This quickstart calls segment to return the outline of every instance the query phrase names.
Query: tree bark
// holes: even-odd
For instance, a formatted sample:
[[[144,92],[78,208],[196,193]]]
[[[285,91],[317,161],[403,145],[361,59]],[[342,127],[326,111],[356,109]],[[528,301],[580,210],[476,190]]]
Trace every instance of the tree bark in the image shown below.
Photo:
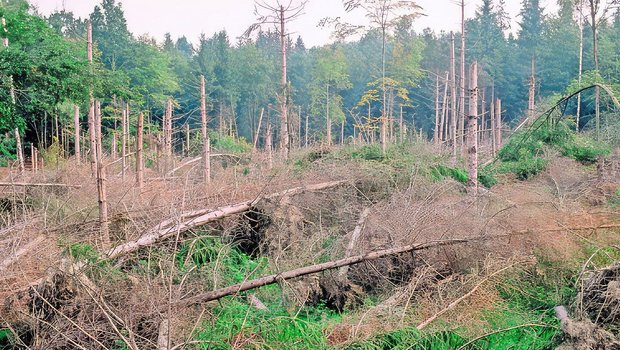
[[[437,73],[436,77],[435,98],[435,119],[434,138],[434,144],[438,146],[440,142],[439,138],[440,132],[440,120],[439,101],[440,97],[439,96],[439,76]]]
[[[529,85],[528,104],[528,124],[530,125],[534,122],[535,116],[535,89],[536,85],[535,76],[535,62],[534,57],[532,57],[531,66],[531,73]]]
[[[578,88],[581,88],[582,77],[583,73],[583,63],[584,41],[584,37],[583,33],[584,27],[582,11],[582,3],[583,2],[579,1],[580,8],[578,9],[579,15],[578,13],[579,18],[578,22],[579,34],[579,59],[578,82]],[[580,125],[581,109],[581,93],[579,93],[577,97],[576,125],[576,131],[579,132]]]
[[[210,142],[208,133],[207,128],[207,121],[206,98],[206,85],[204,76],[201,76],[200,105],[201,103],[201,120],[202,146],[202,161],[203,181],[207,184],[211,183],[210,154]]]
[[[138,118],[137,126],[136,149],[136,181],[137,185],[140,190],[143,188],[144,178],[143,146],[143,122],[144,118],[143,113],[139,113]]]
[[[261,109],[261,110],[257,128],[256,130],[255,139],[254,137],[253,151],[256,152],[261,128],[261,126],[264,114],[264,108]]]
[[[273,139],[271,123],[269,123],[266,131],[265,142],[265,147],[267,151],[268,155],[268,169],[272,170],[273,166],[273,152],[272,139]]]
[[[457,150],[457,136],[458,114],[457,102],[456,81],[456,73],[455,50],[455,36],[453,32],[451,32],[451,50],[450,54],[451,88],[451,97],[452,101],[451,108],[451,134],[453,155],[453,161],[456,162]]]
[[[496,116],[496,133],[497,151],[499,152],[502,146],[502,103],[501,99],[497,99],[495,112]]]
[[[123,104],[121,116],[122,120],[121,122],[122,128],[121,146],[122,168],[121,172],[123,181],[124,181],[126,176],[127,160],[127,146],[128,142],[127,137],[128,130],[127,119],[127,111]]]
[[[24,160],[24,156],[22,146],[21,139],[18,128],[15,128],[14,133],[15,133],[16,143],[16,153],[18,165],[18,168],[21,175],[25,172]]]
[[[96,139],[96,178],[98,194],[99,214],[99,220],[101,237],[104,248],[108,248],[110,244],[109,227],[107,201],[106,174],[105,167],[103,163],[102,135],[101,132],[101,112],[98,100],[95,104],[95,117]]]
[[[465,1],[461,0],[461,67],[460,90],[459,123],[459,141],[461,149],[462,153],[464,148],[464,144],[465,104],[465,78],[466,80],[465,71]]]
[[[477,179],[478,175],[478,139],[476,136],[477,131],[478,111],[478,67],[477,62],[473,62],[470,68],[470,81],[469,85],[470,89],[469,107],[468,126],[468,163],[469,177],[468,186],[472,189],[474,194],[477,194],[478,187],[478,183]]]
[[[593,44],[593,54],[595,69],[598,75],[599,70],[598,49],[598,26],[596,16],[598,12],[599,8],[600,2],[599,0],[589,0],[590,8],[591,21],[591,25]],[[597,140],[600,140],[600,88],[596,85],[595,92],[595,114],[596,132]]]
[[[80,114],[79,107],[78,105],[74,105],[74,152],[77,163],[78,164],[82,163],[81,162],[81,156],[80,127]]]
[[[280,139],[280,147],[284,155],[284,159],[288,160],[290,149],[290,144],[288,128],[288,95],[287,64],[287,44],[285,28],[285,11],[284,6],[280,6],[280,35],[282,59],[282,64],[281,68],[282,74],[281,87],[282,91],[281,102],[281,116]]]
[[[447,128],[447,121],[446,117],[447,113],[448,92],[449,78],[449,74],[447,71],[446,74],[445,83],[443,97],[443,102],[441,112],[440,124],[439,133],[440,142],[447,140],[446,130]]]
[[[329,83],[327,83],[326,88],[326,136],[327,146],[331,146],[332,140],[332,136],[331,132],[332,126],[330,114],[329,97]]]

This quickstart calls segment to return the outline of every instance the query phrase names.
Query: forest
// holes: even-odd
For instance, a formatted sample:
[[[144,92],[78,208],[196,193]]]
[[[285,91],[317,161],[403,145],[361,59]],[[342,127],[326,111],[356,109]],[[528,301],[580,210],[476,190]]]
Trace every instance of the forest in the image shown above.
[[[519,15],[511,19],[505,0],[446,1],[446,10],[460,14],[459,32],[413,28],[426,13],[419,2],[407,0],[334,0],[345,12],[363,15],[365,24],[349,23],[339,16],[322,18],[315,29],[331,33],[329,44],[307,47],[302,33],[291,31],[291,24],[305,15],[309,0],[252,0],[255,17],[241,37],[233,37],[225,30],[195,37],[166,35],[162,38],[131,32],[122,0],[101,0],[85,18],[65,9],[44,14],[28,0],[0,0],[0,350],[19,349],[556,349],[620,349],[620,53],[620,0],[555,0],[549,11],[542,0],[522,0]]]

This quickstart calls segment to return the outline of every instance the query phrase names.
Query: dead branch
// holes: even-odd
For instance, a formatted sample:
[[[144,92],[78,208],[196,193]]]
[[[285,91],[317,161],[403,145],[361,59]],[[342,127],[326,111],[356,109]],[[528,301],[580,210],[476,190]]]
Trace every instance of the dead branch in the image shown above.
[[[238,284],[179,300],[174,306],[187,306],[217,300],[223,297],[236,294],[240,292],[253,289],[281,281],[299,277],[341,267],[357,264],[361,262],[375,260],[384,257],[409,252],[423,250],[435,247],[451,245],[468,242],[479,238],[480,237],[469,239],[459,239],[439,241],[412,245],[382,250],[329,262],[304,267],[276,274],[274,274]]]
[[[143,247],[149,246],[178,233],[182,233],[196,227],[220,220],[235,214],[239,214],[250,210],[258,202],[263,199],[272,199],[288,195],[292,195],[308,191],[317,191],[336,187],[345,184],[347,181],[336,181],[312,185],[299,187],[272,194],[265,196],[260,196],[255,199],[219,208],[208,212],[194,211],[189,213],[181,214],[181,217],[190,217],[189,220],[178,222],[170,219],[166,220],[150,229],[137,240],[124,243],[108,251],[107,257],[111,259],[118,257],[137,250]]]
[[[496,271],[491,274],[487,276],[477,284],[474,288],[464,295],[452,302],[448,306],[421,323],[416,327],[419,330],[425,329],[428,325],[447,312],[453,309],[464,300],[468,298],[474,294],[478,289],[481,286],[490,279],[495,276],[513,267],[518,264],[523,263],[527,261],[519,261]]]

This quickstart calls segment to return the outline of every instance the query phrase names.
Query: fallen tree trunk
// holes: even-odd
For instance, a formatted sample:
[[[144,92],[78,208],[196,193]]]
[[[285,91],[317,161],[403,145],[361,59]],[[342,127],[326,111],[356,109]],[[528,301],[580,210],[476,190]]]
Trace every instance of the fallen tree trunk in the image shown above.
[[[324,271],[352,265],[367,261],[375,260],[383,257],[427,249],[435,247],[451,245],[468,242],[483,237],[477,237],[470,239],[459,239],[431,242],[400,247],[382,250],[329,262],[304,267],[247,281],[231,286],[182,299],[173,304],[176,306],[187,306],[217,300],[223,297],[236,294],[240,292],[249,290],[286,280]]]
[[[81,185],[75,185],[56,183],[35,183],[13,182],[0,182],[0,187],[14,187],[12,186],[21,187],[61,187],[76,188],[80,188],[83,186]]]
[[[193,228],[207,224],[235,214],[239,214],[250,210],[259,201],[263,199],[271,199],[301,193],[305,191],[316,191],[336,187],[345,184],[347,181],[336,181],[312,185],[299,187],[272,194],[265,196],[260,196],[255,199],[207,211],[193,211],[181,214],[179,218],[168,219],[148,230],[143,236],[136,240],[124,243],[108,251],[107,257],[112,259],[154,244],[173,235],[187,231]],[[183,218],[191,218],[184,221]]]
[[[4,270],[17,261],[24,255],[28,253],[35,248],[41,243],[45,240],[45,236],[39,236],[19,249],[13,254],[9,256],[0,263],[0,272]]]
[[[345,259],[351,256],[360,237],[365,224],[366,219],[370,213],[370,208],[365,208],[362,212],[355,228],[351,236],[351,238],[345,252]],[[338,276],[346,276],[348,270],[348,266],[344,266],[339,269]]]

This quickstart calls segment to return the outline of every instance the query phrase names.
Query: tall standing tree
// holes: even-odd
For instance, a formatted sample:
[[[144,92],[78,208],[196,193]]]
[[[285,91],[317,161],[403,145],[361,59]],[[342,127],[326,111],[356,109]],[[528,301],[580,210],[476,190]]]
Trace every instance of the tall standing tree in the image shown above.
[[[279,29],[281,57],[281,71],[280,120],[280,147],[283,152],[285,160],[289,158],[290,149],[289,122],[288,113],[289,86],[287,75],[287,56],[288,38],[287,25],[291,22],[300,17],[303,13],[307,0],[302,1],[294,4],[292,0],[286,4],[278,0],[273,3],[269,3],[263,0],[257,0],[255,3],[255,11],[258,21],[249,27],[244,34],[247,37],[257,29],[264,25],[275,25]]]
[[[367,30],[378,29],[381,35],[381,79],[382,101],[381,132],[381,143],[383,152],[385,152],[387,147],[388,102],[386,74],[386,47],[388,36],[392,30],[394,30],[401,21],[406,20],[412,21],[421,15],[421,8],[416,2],[407,0],[343,0],[344,5],[347,12],[355,11],[360,9],[364,11],[366,16],[370,23],[368,27],[363,27],[339,26],[350,34],[363,29]],[[336,22],[337,29],[339,23]]]

